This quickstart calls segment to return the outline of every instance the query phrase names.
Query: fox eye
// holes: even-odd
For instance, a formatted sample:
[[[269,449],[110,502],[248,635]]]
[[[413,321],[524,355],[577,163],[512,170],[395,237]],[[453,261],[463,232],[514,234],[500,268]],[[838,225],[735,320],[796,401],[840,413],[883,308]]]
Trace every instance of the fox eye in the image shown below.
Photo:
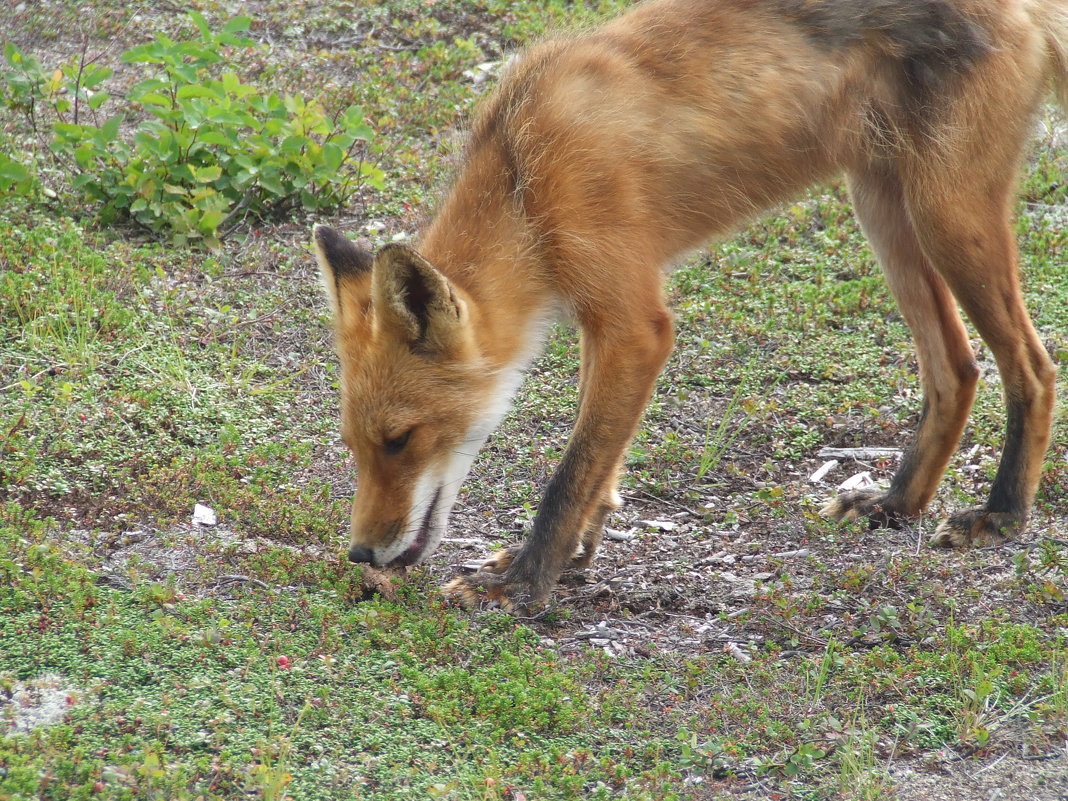
[[[388,455],[395,455],[401,452],[407,444],[411,435],[411,428],[399,436],[385,440],[385,449]]]

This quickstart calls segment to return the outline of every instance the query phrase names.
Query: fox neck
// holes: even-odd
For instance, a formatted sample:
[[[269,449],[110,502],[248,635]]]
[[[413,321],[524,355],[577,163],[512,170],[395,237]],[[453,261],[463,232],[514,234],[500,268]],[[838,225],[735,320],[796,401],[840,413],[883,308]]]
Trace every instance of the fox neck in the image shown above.
[[[452,283],[466,301],[479,349],[487,370],[500,375],[505,406],[518,387],[522,373],[541,349],[547,328],[557,317],[558,300],[545,284],[537,235],[524,212],[502,156],[485,148],[471,155],[421,242],[418,250]]]

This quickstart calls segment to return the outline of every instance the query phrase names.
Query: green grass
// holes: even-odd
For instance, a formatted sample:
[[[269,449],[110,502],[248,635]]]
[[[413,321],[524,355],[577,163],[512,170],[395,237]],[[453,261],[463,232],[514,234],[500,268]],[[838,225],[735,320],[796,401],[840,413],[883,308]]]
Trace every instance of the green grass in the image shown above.
[[[778,658],[775,648],[745,665],[713,656],[680,663],[668,655],[620,665],[593,651],[577,661],[563,658],[541,645],[536,634],[503,615],[461,616],[408,590],[400,602],[353,602],[354,573],[334,563],[307,586],[187,596],[171,581],[118,590],[50,544],[58,529],[9,503],[0,517],[3,685],[58,673],[70,687],[63,723],[0,740],[3,798],[232,798],[246,792],[261,798],[510,798],[617,798],[677,798],[682,776],[754,772],[832,786],[843,774],[881,786],[869,739],[892,736],[900,753],[942,746],[982,746],[999,724],[1025,708],[1032,720],[1050,726],[1065,725],[1064,638],[1048,639],[1040,628],[997,621],[932,630],[936,642],[856,651],[833,643],[797,664]]]
[[[212,297],[214,261],[188,252],[179,257],[155,247],[132,248],[90,235],[70,221],[54,221],[35,213],[0,233],[0,309],[5,321],[2,355],[5,402],[0,410],[0,474],[8,497],[24,497],[44,509],[61,499],[76,500],[93,523],[106,516],[118,516],[119,525],[139,517],[138,497],[155,493],[165,504],[149,507],[168,521],[185,508],[199,481],[226,497],[228,484],[244,481],[255,486],[293,471],[309,448],[298,441],[250,447],[276,429],[278,416],[294,395],[290,384],[299,375],[270,369],[256,357],[255,327],[265,306],[278,303],[278,298],[245,296],[224,304]]]
[[[70,712],[62,724],[3,740],[0,755],[7,773],[0,784],[4,798],[234,798],[246,792],[265,798],[391,798],[431,793],[436,784],[448,788],[447,797],[492,798],[486,779],[505,785],[518,779],[532,790],[569,798],[593,779],[610,783],[624,750],[638,755],[631,769],[648,788],[664,788],[673,771],[659,765],[673,744],[636,727],[619,733],[611,744],[600,742],[591,720],[610,726],[614,705],[583,687],[593,670],[564,665],[528,630],[501,615],[473,623],[434,604],[345,603],[348,571],[315,587],[286,592],[251,591],[233,599],[187,598],[171,584],[147,584],[130,591],[102,587],[91,572],[65,558],[45,541],[54,530],[9,505],[2,525],[5,624],[0,646],[7,683],[56,672],[79,688],[69,697]],[[592,768],[580,781],[546,770],[545,760],[582,752]]]
[[[131,230],[102,228],[67,195],[53,164],[40,166],[55,196],[0,203],[0,799],[479,799],[710,799],[739,797],[752,786],[790,798],[893,799],[889,766],[936,764],[944,752],[990,762],[1024,742],[1037,754],[1061,749],[1068,732],[1067,549],[1068,429],[1064,392],[1030,537],[1013,550],[931,554],[902,537],[831,525],[816,515],[824,492],[807,485],[805,472],[822,445],[903,445],[920,408],[912,343],[838,186],[821,189],[681,266],[670,280],[679,343],[628,458],[623,490],[646,517],[691,509],[696,532],[672,582],[598,601],[566,601],[539,621],[448,609],[435,593],[445,566],[415,569],[385,597],[370,597],[359,570],[341,561],[353,472],[337,435],[337,378],[326,308],[305,243],[312,219],[250,231],[215,255],[138,239]],[[377,243],[417,228],[456,152],[456,128],[484,87],[465,75],[553,26],[593,20],[625,3],[309,2],[268,10],[252,29],[277,44],[244,65],[243,81],[367,109],[389,186],[361,197],[343,224]],[[577,394],[577,336],[562,327],[532,369],[509,416],[477,462],[455,525],[518,534],[566,443]],[[1061,370],[1068,364],[1065,212],[1068,154],[1047,134],[1027,162],[1018,227],[1029,307]],[[185,18],[159,9],[133,19],[126,5],[65,3],[17,12],[15,29],[22,49],[71,58],[84,34],[95,52],[116,36],[130,47],[151,30],[178,31]],[[953,463],[937,505],[978,503],[988,487],[1004,420],[999,386],[986,378],[961,450],[979,448],[974,471]],[[711,596],[664,641],[647,625],[672,623],[691,573],[743,572],[760,564],[751,596]],[[15,692],[49,674],[64,688],[62,721],[29,732],[13,730]],[[649,635],[642,647],[614,656],[571,635],[604,619]],[[0,112],[0,150],[33,150],[16,117]],[[193,531],[187,521],[197,501],[214,507],[221,525],[212,532]],[[726,543],[738,558],[730,567],[690,566]],[[773,556],[785,540],[810,552],[804,559]],[[738,653],[699,627],[732,632]],[[602,561],[592,580],[612,576]],[[628,559],[622,546],[604,558]]]

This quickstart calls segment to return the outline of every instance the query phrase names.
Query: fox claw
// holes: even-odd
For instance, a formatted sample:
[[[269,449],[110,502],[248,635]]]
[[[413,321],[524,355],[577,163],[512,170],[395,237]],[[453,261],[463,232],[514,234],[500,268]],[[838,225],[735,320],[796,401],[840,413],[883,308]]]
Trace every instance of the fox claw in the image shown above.
[[[503,574],[511,564],[519,550],[519,546],[511,546],[497,551],[490,555],[480,568],[478,572],[483,572],[495,574]]]

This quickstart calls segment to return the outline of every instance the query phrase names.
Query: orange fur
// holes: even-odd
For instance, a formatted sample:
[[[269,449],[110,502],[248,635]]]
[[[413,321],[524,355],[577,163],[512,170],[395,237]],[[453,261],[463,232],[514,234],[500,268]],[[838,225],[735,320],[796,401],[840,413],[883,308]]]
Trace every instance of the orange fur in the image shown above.
[[[617,469],[673,343],[672,321],[662,295],[662,271],[687,252],[821,180],[845,172],[861,221],[917,341],[926,409],[916,440],[888,492],[840,495],[825,513],[889,524],[920,512],[930,500],[967,420],[978,375],[957,306],[958,302],[986,340],[1001,369],[1009,415],[1003,462],[985,507],[954,515],[938,530],[937,542],[959,544],[996,539],[1022,528],[1037,485],[1052,420],[1054,373],[1021,300],[1009,209],[1028,132],[1051,77],[1063,96],[1068,85],[1068,18],[1060,0],[653,0],[593,31],[539,43],[517,57],[474,119],[462,166],[416,251],[392,245],[372,258],[327,228],[316,230],[317,253],[334,304],[342,369],[342,429],[360,468],[349,557],[378,564],[421,560],[436,545],[473,454],[499,419],[546,326],[561,311],[582,328],[581,399],[573,437],[544,497],[529,542],[473,577],[455,581],[448,592],[468,601],[483,596],[515,609],[542,603],[567,564],[588,565],[607,513],[615,506]]]

